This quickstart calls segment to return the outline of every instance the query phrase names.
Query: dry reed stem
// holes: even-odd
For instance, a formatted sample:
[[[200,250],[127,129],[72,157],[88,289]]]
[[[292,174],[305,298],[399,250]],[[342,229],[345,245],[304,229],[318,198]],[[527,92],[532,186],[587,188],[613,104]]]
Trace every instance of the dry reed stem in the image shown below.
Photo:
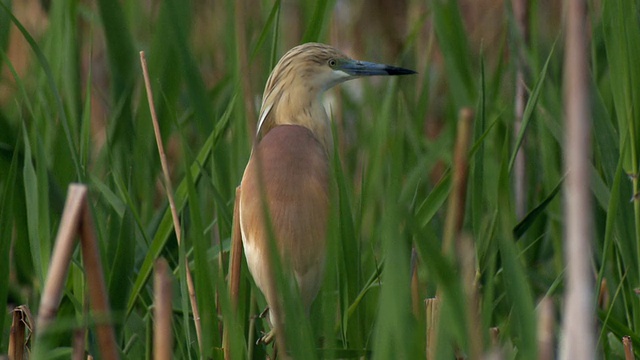
[[[154,275],[154,297],[155,301],[154,314],[155,321],[154,332],[154,343],[153,352],[155,360],[168,360],[172,358],[172,348],[173,344],[172,331],[172,290],[169,265],[163,257],[156,261]]]
[[[108,316],[110,311],[105,282],[103,276],[98,244],[94,226],[86,195],[88,189],[83,185],[71,185],[69,191],[82,191],[85,195],[82,200],[82,222],[80,227],[81,247],[84,266],[88,284],[90,303],[94,313],[99,316]],[[102,354],[102,359],[118,359],[119,355],[117,349],[117,344],[112,325],[106,321],[100,321],[96,326],[99,347]]]
[[[440,305],[440,299],[436,298],[427,298],[425,302],[426,328],[426,349],[427,359],[431,360],[435,359],[436,351],[436,346],[438,326]]]
[[[451,257],[454,253],[454,242],[460,234],[464,219],[464,212],[466,200],[468,173],[468,152],[472,131],[473,111],[469,108],[464,108],[459,111],[456,139],[454,150],[452,181],[452,187],[448,202],[444,228],[442,249],[443,253],[446,257]],[[439,310],[439,306],[436,306],[431,314],[426,315],[432,317],[432,320],[427,322],[427,337],[431,339],[427,344],[427,359],[434,359],[433,355],[437,353],[435,348],[437,343],[437,328],[429,329],[429,325],[438,324]],[[436,299],[444,299],[441,288],[439,286],[436,293]]]
[[[622,341],[624,348],[625,356],[625,360],[635,360],[635,358],[633,350],[633,346],[632,341],[630,336],[623,336]]]
[[[484,352],[483,343],[484,334],[482,333],[481,316],[479,310],[479,298],[476,280],[476,253],[473,238],[463,233],[458,239],[458,257],[461,263],[461,268],[466,299],[468,319],[467,328],[468,332],[467,335],[469,339],[469,359],[479,359]]]
[[[591,116],[589,110],[589,97],[588,78],[589,74],[587,42],[588,36],[586,0],[566,0],[565,5],[566,30],[565,37],[564,82],[564,98],[566,119],[565,132],[565,169],[567,177],[564,183],[565,207],[565,255],[567,266],[565,281],[565,295],[563,327],[563,343],[561,347],[561,359],[595,359],[595,330],[593,292],[593,277],[591,272],[592,244],[593,239],[590,184],[591,152],[590,138],[591,134]]]
[[[239,200],[241,192],[240,185],[236,189],[236,200],[234,206],[234,210],[233,214],[234,218],[232,236],[232,253],[230,263],[230,269],[229,271],[231,280],[230,289],[231,298],[234,309],[237,305],[239,293],[241,269],[243,252],[243,248],[242,241],[239,218]]]
[[[538,325],[537,331],[538,351],[538,360],[550,360],[554,359],[554,351],[555,347],[554,340],[554,331],[555,325],[553,301],[549,297],[544,297],[540,302],[537,309]]]
[[[88,286],[90,303],[95,316],[101,320],[96,325],[97,340],[103,359],[118,359],[117,345],[112,326],[108,323],[109,307],[95,230],[87,198],[88,191],[86,185],[72,184],[69,188],[66,203],[53,252],[49,270],[41,300],[41,306],[37,322],[38,334],[44,333],[54,318],[59,306],[77,235],[80,236],[82,255]]]
[[[72,347],[72,360],[83,360],[85,357],[85,341],[86,329],[83,327],[75,330],[73,334]]]
[[[144,51],[140,51],[140,58],[149,107],[157,145],[164,177],[165,188],[170,206],[175,234],[179,246],[181,243],[181,227],[173,194],[173,188],[171,182],[165,153],[156,113],[151,85]],[[200,317],[196,298],[195,289],[191,273],[188,264],[188,259],[184,259],[187,282],[187,289],[193,314],[199,348],[202,352],[202,331]]]
[[[233,214],[232,246],[231,251],[231,257],[229,266],[230,282],[230,291],[231,301],[234,311],[237,311],[240,284],[241,268],[242,262],[243,250],[239,218],[239,201],[241,192],[241,188],[239,185],[236,190]],[[226,326],[223,333],[224,345],[224,356],[226,360],[231,360],[229,349],[229,336]]]
[[[464,108],[459,111],[457,134],[454,151],[452,188],[449,197],[443,237],[443,253],[447,256],[452,255],[454,243],[455,239],[459,236],[464,220],[464,213],[466,198],[468,174],[468,152],[472,131],[473,111],[468,108]]]
[[[522,122],[527,98],[525,79],[526,75],[525,48],[527,46],[529,37],[528,18],[528,11],[529,7],[528,0],[512,0],[512,5],[516,26],[518,33],[518,39],[523,40],[516,43],[516,82],[514,107],[515,115],[514,133],[517,138],[522,126]],[[524,140],[521,146],[521,148],[517,153],[514,165],[515,201],[516,214],[518,218],[524,217],[526,213],[527,176],[526,171],[526,155],[524,149]]]
[[[256,340],[255,336],[256,328],[256,316],[250,316],[249,319],[247,344],[255,344]],[[257,306],[255,298],[255,292],[250,292],[249,309],[249,314],[255,314],[257,311]],[[247,353],[247,359],[254,359],[254,346],[249,346]]]
[[[12,322],[10,332],[8,355],[10,360],[21,360],[25,358],[26,349],[29,339],[26,332],[27,330],[32,331],[33,325],[31,314],[29,309],[26,305],[22,305],[15,308],[12,312]]]
[[[49,269],[41,298],[37,320],[38,332],[46,329],[50,323],[54,319],[61,301],[62,293],[67,277],[68,269],[74,249],[76,244],[75,239],[78,233],[82,219],[82,213],[83,201],[86,195],[87,189],[84,187],[79,188],[72,185],[69,189],[55,244],[53,250]]]
[[[598,301],[597,303],[599,308],[604,310],[609,308],[610,297],[609,293],[608,284],[606,278],[602,278],[602,279],[599,290]]]

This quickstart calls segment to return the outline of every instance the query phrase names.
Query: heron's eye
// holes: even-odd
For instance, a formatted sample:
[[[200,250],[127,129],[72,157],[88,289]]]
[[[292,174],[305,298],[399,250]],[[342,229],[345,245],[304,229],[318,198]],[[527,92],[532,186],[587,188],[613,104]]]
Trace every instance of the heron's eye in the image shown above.
[[[337,61],[334,59],[329,59],[328,61],[328,65],[333,68],[334,67],[337,65]]]

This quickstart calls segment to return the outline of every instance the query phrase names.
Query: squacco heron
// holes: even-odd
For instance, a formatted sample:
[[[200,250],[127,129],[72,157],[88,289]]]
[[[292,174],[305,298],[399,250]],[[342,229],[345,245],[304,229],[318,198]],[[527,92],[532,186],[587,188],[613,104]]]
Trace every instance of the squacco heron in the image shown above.
[[[270,320],[274,331],[280,323],[279,300],[270,267],[270,241],[274,241],[284,268],[297,283],[302,303],[307,313],[321,286],[325,266],[326,248],[326,231],[329,208],[330,171],[329,162],[333,145],[330,121],[321,100],[324,91],[344,81],[365,76],[415,74],[413,70],[368,62],[352,60],[333,47],[317,43],[307,43],[293,48],[282,57],[271,73],[265,87],[254,147],[242,179],[239,206],[240,227],[247,264],[256,284],[265,296],[269,309]],[[273,330],[261,340],[268,342],[273,340]]]

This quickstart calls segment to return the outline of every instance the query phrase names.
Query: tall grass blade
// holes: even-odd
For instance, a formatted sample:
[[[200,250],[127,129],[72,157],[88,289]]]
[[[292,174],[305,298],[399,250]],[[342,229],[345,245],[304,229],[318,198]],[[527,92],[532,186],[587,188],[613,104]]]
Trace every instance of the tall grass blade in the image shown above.
[[[302,43],[313,42],[318,42],[320,38],[323,27],[326,22],[325,20],[327,16],[327,11],[329,8],[329,0],[319,0],[315,2],[315,6],[311,17],[302,39]]]
[[[517,239],[521,237],[529,228],[538,217],[538,216],[544,212],[547,206],[555,197],[561,189],[564,179],[561,179],[559,183],[557,184],[549,195],[544,198],[544,200],[533,209],[514,227],[513,232],[515,238]]]
[[[355,229],[351,207],[351,201],[346,178],[345,173],[338,157],[334,155],[333,167],[337,185],[338,209],[338,224],[340,231],[337,236],[338,240],[337,258],[339,303],[342,310],[341,324],[342,336],[345,339],[350,338],[353,346],[357,346],[361,345],[361,338],[357,331],[353,331],[353,336],[347,337],[349,326],[349,311],[346,311],[351,303],[356,297],[359,286],[359,275],[360,273],[358,257],[359,251],[357,245],[358,237]],[[334,145],[334,154],[339,154],[337,142]],[[334,138],[338,139],[335,126],[333,126]]]
[[[522,124],[519,132],[517,136],[515,146],[509,161],[508,169],[510,174],[511,173],[517,154],[524,139],[525,133],[533,116],[533,112],[536,107],[541,91],[545,79],[547,74],[547,70],[555,48],[555,44],[554,44],[543,67],[525,107],[522,118]]]
[[[466,107],[473,106],[476,96],[476,88],[474,79],[472,73],[471,58],[464,27],[462,23],[462,18],[457,0],[438,0],[431,3],[433,6],[433,19],[439,46],[443,54],[449,79],[450,90],[453,95],[457,110]]]
[[[196,117],[197,123],[201,131],[208,131],[213,123],[214,117],[211,110],[210,102],[207,97],[207,93],[200,72],[188,46],[189,42],[188,40],[189,32],[187,15],[185,7],[181,2],[174,0],[168,0],[167,3],[174,17],[172,22],[173,28],[171,39],[179,57],[181,69],[185,77],[186,86],[190,101]]]
[[[12,2],[11,0],[2,0],[5,6],[6,11],[0,12],[0,51],[6,52],[9,44],[9,38],[11,22],[10,20],[9,13],[11,12]]]
[[[76,149],[77,145],[71,133],[69,122],[64,107],[61,96],[55,83],[53,73],[48,61],[35,40],[24,27],[18,19],[11,13],[9,8],[4,4],[6,3],[0,1],[0,8],[7,13],[9,17],[18,29],[34,52],[41,66],[45,73],[48,87],[54,96],[57,109],[66,138],[69,150],[69,154],[73,161],[75,168],[77,179],[81,181],[84,177],[80,165]]]
[[[187,170],[185,178],[188,193],[189,215],[192,226],[190,226],[188,235],[191,239],[193,244],[195,265],[193,273],[195,276],[195,285],[197,301],[201,319],[206,321],[201,321],[202,327],[202,332],[201,357],[208,358],[213,356],[212,350],[221,338],[221,336],[218,332],[218,322],[212,320],[217,318],[216,313],[216,307],[215,295],[211,275],[213,271],[206,255],[210,245],[204,235],[204,228],[202,223],[200,202],[196,190],[196,186],[191,172]]]
[[[497,240],[504,272],[505,290],[513,310],[512,315],[512,321],[517,332],[516,341],[519,357],[526,359],[537,359],[536,338],[536,321],[532,295],[524,270],[523,264],[512,235],[514,213],[510,201],[510,194],[506,192],[499,192],[498,197],[500,231],[497,235]],[[505,141],[503,153],[503,162],[497,187],[504,189],[509,187],[508,167],[506,161],[508,157],[508,141]]]
[[[10,255],[10,249],[13,237],[12,234],[14,223],[14,200],[15,192],[14,190],[17,186],[17,178],[19,157],[17,151],[15,151],[8,170],[0,183],[2,187],[2,192],[0,198],[0,238],[5,240],[0,241],[0,278],[5,279],[9,279],[10,275],[10,266],[11,262]],[[9,281],[3,281],[0,285],[0,303],[5,303],[7,298],[10,284]],[[0,333],[4,334],[4,330],[6,311],[3,311],[0,315]],[[0,341],[0,345],[2,345],[3,341]]]
[[[638,3],[619,0],[614,0],[603,4],[603,14],[605,46],[607,59],[609,63],[611,94],[619,131],[620,143],[625,143],[630,149],[626,151],[621,150],[624,171],[632,175],[632,197],[640,192],[640,180],[637,176],[640,172],[640,150],[638,143],[640,136],[640,111],[637,106],[640,102],[640,70],[636,65],[640,60],[640,25],[633,14],[637,13]],[[633,224],[627,226],[633,226],[633,238],[627,238],[624,242],[627,249],[636,249],[634,258],[628,266],[633,266],[635,273],[631,277],[631,281],[637,281],[640,275],[640,201],[633,200]],[[640,327],[640,309],[635,308],[634,313],[634,328]]]
[[[110,127],[110,139],[114,148],[116,157],[114,165],[121,168],[122,174],[127,167],[126,158],[130,155],[135,144],[132,107],[133,95],[137,65],[132,37],[121,3],[107,0],[99,0],[97,3],[106,41],[108,51],[111,82],[111,97],[115,108],[113,121]]]
[[[32,161],[32,150],[27,131],[25,126],[23,126],[23,137],[25,149],[25,159],[23,167],[23,174],[26,204],[28,217],[27,218],[30,249],[36,274],[41,284],[44,283],[45,276],[48,268],[51,244],[41,237],[44,231],[48,231],[41,222],[42,206],[41,202],[44,201],[40,196],[38,175]]]
[[[173,230],[173,224],[170,210],[167,208],[164,213],[141,266],[133,286],[132,291],[127,304],[127,315],[131,312],[135,303],[151,272],[153,264],[160,254]],[[201,175],[201,164],[206,163],[212,152],[227,126],[235,101],[235,96],[228,105],[227,110],[220,119],[216,127],[204,144],[197,156],[195,161],[189,168],[193,181],[197,182]],[[185,178],[178,186],[175,192],[176,206],[180,214],[186,203],[188,190]]]

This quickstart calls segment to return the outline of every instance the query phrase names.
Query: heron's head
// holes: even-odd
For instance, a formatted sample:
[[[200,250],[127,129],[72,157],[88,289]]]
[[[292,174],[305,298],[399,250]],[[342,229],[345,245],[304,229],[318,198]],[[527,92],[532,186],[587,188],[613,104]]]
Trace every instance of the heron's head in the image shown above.
[[[315,43],[307,43],[294,48],[287,53],[282,59],[291,58],[291,64],[299,69],[296,73],[315,90],[324,91],[342,82],[361,77],[379,75],[385,76],[390,75],[403,75],[414,74],[415,71],[388,65],[351,59],[336,49],[327,45]]]
[[[351,59],[338,50],[328,45],[317,43],[307,43],[295,47],[288,51],[280,60],[270,75],[265,88],[259,122],[258,131],[263,133],[280,121],[289,121],[295,112],[310,112],[321,94],[326,90],[345,81],[365,76],[384,75],[403,75],[414,74],[415,71],[387,65]],[[274,118],[276,112],[283,114],[282,119]],[[271,122],[266,129],[262,129],[265,122]]]

